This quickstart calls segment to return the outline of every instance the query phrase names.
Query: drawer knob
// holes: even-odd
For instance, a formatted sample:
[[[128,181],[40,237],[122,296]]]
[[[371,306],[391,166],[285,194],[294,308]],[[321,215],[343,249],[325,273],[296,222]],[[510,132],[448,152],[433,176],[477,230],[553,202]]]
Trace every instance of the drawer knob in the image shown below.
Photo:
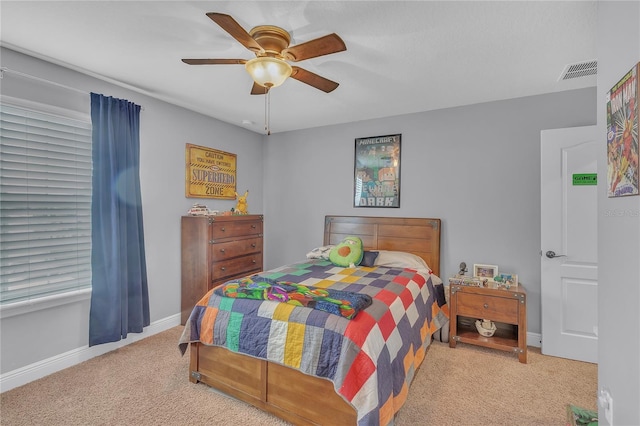
[[[485,305],[483,305],[485,309],[488,309],[489,307],[490,306],[486,303],[483,304]]]
[[[226,231],[225,227],[221,227],[221,231],[224,232]]]
[[[221,271],[225,271],[227,269],[225,267],[221,267]]]
[[[255,265],[256,261],[254,258],[252,261]]]
[[[256,227],[255,223],[254,225],[253,223],[251,226],[252,229],[255,229]]]
[[[221,253],[225,253],[225,249],[223,248],[221,248],[220,251]]]
[[[254,244],[253,242],[251,245],[252,248],[255,248],[256,246],[255,242]]]

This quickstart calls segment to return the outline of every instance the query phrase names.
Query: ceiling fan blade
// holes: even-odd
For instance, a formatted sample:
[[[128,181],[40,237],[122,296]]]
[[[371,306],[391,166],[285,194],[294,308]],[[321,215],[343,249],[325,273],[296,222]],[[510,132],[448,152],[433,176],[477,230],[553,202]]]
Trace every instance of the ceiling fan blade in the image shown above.
[[[230,16],[225,14],[212,12],[206,14],[209,18],[218,24],[221,28],[227,32],[239,42],[248,49],[254,52],[259,52],[263,50],[262,48],[241,25]]]
[[[304,43],[293,46],[283,50],[282,55],[284,57],[288,60],[295,62],[347,50],[346,46],[342,39],[337,34],[333,33]]]
[[[251,95],[265,95],[269,90],[269,88],[267,87],[262,86],[254,82],[251,92]]]
[[[293,65],[292,69],[293,69],[291,76],[293,78],[325,92],[328,93],[336,89],[339,85],[339,83],[330,80],[309,71],[299,67]]]
[[[182,63],[183,62],[190,65],[206,65],[227,64],[244,64],[248,61],[244,59],[182,59]]]

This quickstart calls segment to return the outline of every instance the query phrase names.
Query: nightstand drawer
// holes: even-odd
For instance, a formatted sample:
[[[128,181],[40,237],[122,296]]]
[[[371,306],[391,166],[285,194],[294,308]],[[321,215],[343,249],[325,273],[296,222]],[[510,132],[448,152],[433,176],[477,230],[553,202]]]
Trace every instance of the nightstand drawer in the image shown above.
[[[509,298],[459,292],[457,295],[457,315],[472,317],[480,319],[486,318],[495,321],[513,324],[518,324],[518,308],[519,300],[515,298]]]

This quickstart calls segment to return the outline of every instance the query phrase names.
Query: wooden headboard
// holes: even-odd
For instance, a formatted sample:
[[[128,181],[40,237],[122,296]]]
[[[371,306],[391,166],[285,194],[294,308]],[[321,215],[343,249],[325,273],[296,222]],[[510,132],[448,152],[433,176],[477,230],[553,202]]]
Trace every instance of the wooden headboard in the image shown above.
[[[440,243],[441,219],[425,218],[373,217],[349,216],[326,216],[324,230],[324,245],[337,244],[347,236],[351,235],[361,237],[365,250],[384,250],[403,251],[415,254],[425,260],[435,275],[440,275]]]

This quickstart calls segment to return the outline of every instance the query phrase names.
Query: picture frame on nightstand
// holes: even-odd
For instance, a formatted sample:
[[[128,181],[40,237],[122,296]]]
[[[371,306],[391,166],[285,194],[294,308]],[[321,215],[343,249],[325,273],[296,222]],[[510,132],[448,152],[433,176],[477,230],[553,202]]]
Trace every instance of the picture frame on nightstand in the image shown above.
[[[494,277],[498,275],[498,265],[480,264],[474,264],[473,271],[473,277],[484,278],[493,281]]]
[[[503,286],[508,288],[518,286],[518,276],[517,274],[505,273],[501,273],[494,277],[494,280],[498,285]]]

